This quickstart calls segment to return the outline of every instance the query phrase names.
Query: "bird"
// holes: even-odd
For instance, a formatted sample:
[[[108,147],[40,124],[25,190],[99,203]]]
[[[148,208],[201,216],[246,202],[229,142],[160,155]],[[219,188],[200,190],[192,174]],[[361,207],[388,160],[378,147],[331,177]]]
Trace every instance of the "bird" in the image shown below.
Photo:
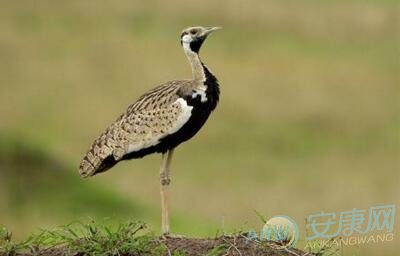
[[[193,26],[183,30],[180,37],[180,43],[191,67],[192,79],[175,80],[164,83],[148,91],[141,96],[122,114],[97,137],[81,161],[79,167],[79,173],[84,179],[106,171],[113,167],[120,161],[141,158],[150,154],[159,153],[163,156],[160,171],[161,221],[161,230],[163,235],[170,235],[170,230],[168,206],[169,186],[171,181],[170,168],[174,150],[177,146],[193,137],[202,127],[219,102],[220,90],[218,79],[202,61],[199,56],[200,49],[204,42],[212,32],[221,29],[221,27],[213,27]]]

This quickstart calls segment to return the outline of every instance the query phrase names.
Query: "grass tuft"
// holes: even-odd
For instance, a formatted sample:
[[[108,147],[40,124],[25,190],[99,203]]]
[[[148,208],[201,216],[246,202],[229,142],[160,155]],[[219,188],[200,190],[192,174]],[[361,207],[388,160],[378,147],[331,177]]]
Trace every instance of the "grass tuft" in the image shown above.
[[[68,255],[82,254],[83,255],[121,255],[125,254],[136,255],[161,255],[164,250],[161,246],[154,244],[154,234],[146,230],[146,226],[143,222],[131,221],[119,224],[115,227],[106,223],[99,223],[92,220],[86,223],[79,221],[51,230],[42,230],[38,233],[19,243],[12,241],[12,234],[5,228],[1,228],[0,239],[0,254],[9,256],[21,253],[28,253],[35,255],[58,250],[62,250]]]

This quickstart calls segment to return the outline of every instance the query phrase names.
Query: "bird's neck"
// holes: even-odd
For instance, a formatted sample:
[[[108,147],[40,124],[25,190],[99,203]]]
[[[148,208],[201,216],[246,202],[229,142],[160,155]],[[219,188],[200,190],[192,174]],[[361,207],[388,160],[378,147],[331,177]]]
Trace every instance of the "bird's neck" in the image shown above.
[[[206,90],[205,91],[207,99],[208,106],[210,111],[214,110],[219,100],[219,95],[220,93],[218,81],[217,79],[211,72],[201,61],[198,54],[194,52],[187,48],[189,47],[184,47],[185,53],[190,63],[192,70],[193,76],[195,81],[199,81],[202,87],[205,86]]]
[[[194,80],[196,80],[204,82],[206,79],[206,73],[205,68],[199,57],[198,53],[192,51],[188,49],[185,49],[185,53],[188,59],[192,69],[192,72]]]

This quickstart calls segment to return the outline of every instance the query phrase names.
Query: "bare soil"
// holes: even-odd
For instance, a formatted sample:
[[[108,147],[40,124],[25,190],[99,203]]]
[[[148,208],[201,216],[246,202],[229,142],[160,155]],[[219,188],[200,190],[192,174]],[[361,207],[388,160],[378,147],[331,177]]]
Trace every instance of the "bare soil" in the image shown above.
[[[287,249],[276,243],[272,242],[264,242],[250,241],[246,240],[245,236],[223,236],[216,238],[208,238],[210,239],[200,238],[172,237],[162,237],[155,241],[154,242],[155,249],[158,245],[163,245],[165,248],[163,255],[168,256],[201,256],[199,255],[215,256],[222,255],[227,256],[231,255],[234,256],[259,256],[263,255],[272,256],[307,256],[311,256],[314,254],[303,252],[294,248]],[[41,251],[39,255],[48,256],[69,256],[67,249],[60,247]],[[151,252],[149,253],[143,253],[125,254],[120,256],[155,255]],[[33,254],[19,254],[19,256],[33,256]],[[74,256],[82,256],[85,254],[79,253],[75,253]]]

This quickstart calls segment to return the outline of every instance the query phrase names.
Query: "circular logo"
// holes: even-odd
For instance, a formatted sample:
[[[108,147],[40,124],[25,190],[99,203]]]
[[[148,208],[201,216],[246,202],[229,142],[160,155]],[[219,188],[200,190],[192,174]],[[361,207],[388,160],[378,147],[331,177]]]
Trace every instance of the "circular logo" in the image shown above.
[[[275,216],[268,220],[262,229],[260,238],[270,241],[276,242],[278,246],[289,248],[294,246],[298,240],[298,236],[299,232],[298,227],[295,221],[289,217],[285,216]]]

